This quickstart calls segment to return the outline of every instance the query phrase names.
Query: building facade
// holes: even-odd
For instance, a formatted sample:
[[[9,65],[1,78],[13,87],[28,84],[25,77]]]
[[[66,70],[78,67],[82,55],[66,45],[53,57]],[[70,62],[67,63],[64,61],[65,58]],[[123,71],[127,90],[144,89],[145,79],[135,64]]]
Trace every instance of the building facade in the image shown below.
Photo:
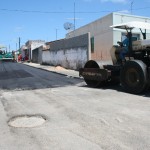
[[[117,41],[122,41],[124,38],[126,31],[124,30],[114,29],[109,26],[113,25],[126,22],[135,21],[149,22],[150,24],[150,18],[138,16],[131,15],[118,13],[112,13],[95,21],[77,29],[76,30],[71,32],[66,35],[66,38],[70,38],[76,36],[77,36],[90,32],[91,58],[89,59],[91,59],[103,62],[111,62],[110,49],[111,49],[113,45],[117,45]],[[142,39],[142,35],[140,31],[141,30],[133,30],[133,36],[138,39],[136,40]],[[150,38],[150,31],[147,31],[147,38]]]
[[[27,47],[27,51],[29,56],[29,60],[32,60],[32,51],[37,48],[45,44],[45,41],[43,40],[30,40],[26,42],[25,46]]]

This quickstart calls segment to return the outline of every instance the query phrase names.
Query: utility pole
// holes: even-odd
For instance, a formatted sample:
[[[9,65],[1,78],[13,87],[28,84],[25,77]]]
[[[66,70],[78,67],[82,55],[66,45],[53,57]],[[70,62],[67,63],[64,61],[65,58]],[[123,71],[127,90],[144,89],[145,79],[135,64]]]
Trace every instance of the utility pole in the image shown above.
[[[58,29],[56,29],[56,39],[57,41],[57,37]]]
[[[9,53],[10,51],[10,43],[9,45]]]
[[[19,38],[19,49],[20,51],[20,46],[21,40],[19,36]]]
[[[75,1],[74,4],[74,31],[76,28],[76,10]]]
[[[132,15],[133,7],[134,0],[132,0],[131,3],[131,13]]]
[[[16,52],[17,50],[17,42],[16,44]]]

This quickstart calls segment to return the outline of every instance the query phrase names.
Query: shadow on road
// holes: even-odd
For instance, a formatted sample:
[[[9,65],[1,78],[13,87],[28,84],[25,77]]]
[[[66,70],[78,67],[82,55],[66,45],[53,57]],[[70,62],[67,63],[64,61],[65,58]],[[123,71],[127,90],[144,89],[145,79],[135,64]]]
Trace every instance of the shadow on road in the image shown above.
[[[113,85],[110,84],[100,87],[95,88],[98,89],[109,90],[107,89],[113,90],[124,93],[126,93],[122,86],[118,84],[119,85]],[[141,94],[137,94],[136,95],[146,97],[150,97],[150,88],[148,89],[142,93]],[[94,88],[91,87],[87,87],[89,86],[85,85],[81,87],[93,88],[92,89]],[[130,92],[129,94],[131,94]],[[136,94],[134,94],[132,94],[134,95]]]

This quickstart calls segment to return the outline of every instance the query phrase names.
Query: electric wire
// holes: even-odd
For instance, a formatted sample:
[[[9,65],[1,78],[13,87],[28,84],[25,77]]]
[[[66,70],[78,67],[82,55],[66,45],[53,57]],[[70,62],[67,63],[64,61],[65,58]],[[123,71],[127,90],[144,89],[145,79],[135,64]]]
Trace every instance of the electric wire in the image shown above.
[[[0,8],[0,11],[5,11],[10,12],[8,11],[12,12],[16,12],[29,13],[36,13],[51,14],[59,14],[62,13],[60,14],[70,13],[74,13],[74,11],[47,11],[33,10],[28,10],[14,9],[8,9]],[[76,11],[76,13],[83,14],[89,14],[92,13],[90,14],[94,13],[92,14],[97,13],[112,12],[118,12],[123,10],[103,10],[101,11]],[[141,10],[150,9],[150,7],[143,7],[139,8],[135,8],[131,10],[135,10],[133,11]]]

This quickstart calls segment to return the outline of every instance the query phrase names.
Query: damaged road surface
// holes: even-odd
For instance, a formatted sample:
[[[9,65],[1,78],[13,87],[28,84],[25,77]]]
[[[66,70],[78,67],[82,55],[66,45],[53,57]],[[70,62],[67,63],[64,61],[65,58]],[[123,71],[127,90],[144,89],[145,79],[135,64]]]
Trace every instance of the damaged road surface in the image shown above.
[[[134,95],[122,92],[121,86],[112,86],[105,88],[106,87],[100,89],[88,88],[84,83],[82,79],[73,78],[38,69],[22,64],[7,62],[0,62],[0,130],[1,128],[0,137],[0,149],[5,150],[80,150],[146,150],[150,149],[150,92],[143,93],[143,95]]]

